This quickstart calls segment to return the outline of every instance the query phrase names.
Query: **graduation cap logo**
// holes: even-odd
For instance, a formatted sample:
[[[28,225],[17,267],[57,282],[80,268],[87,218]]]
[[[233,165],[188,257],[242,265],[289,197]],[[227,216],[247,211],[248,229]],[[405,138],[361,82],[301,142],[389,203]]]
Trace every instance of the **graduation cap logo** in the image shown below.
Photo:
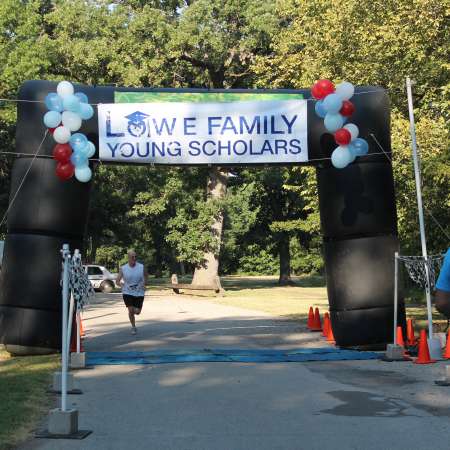
[[[144,120],[150,116],[140,111],[136,111],[124,117],[128,119],[128,132],[133,136],[137,137],[141,136],[145,133],[146,129],[146,124]]]

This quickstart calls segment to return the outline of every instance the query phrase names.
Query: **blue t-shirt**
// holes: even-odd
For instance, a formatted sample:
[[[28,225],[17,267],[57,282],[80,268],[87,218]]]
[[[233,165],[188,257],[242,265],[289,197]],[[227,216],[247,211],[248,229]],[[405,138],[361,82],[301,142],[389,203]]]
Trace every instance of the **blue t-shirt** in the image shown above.
[[[450,292],[450,248],[449,248],[445,255],[443,264],[436,284],[436,289],[438,289],[444,291]]]

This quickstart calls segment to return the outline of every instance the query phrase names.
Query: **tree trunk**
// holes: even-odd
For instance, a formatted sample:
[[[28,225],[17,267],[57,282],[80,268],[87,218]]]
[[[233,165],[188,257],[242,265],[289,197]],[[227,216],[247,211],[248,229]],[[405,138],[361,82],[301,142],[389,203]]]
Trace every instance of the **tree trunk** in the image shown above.
[[[290,237],[288,233],[282,233],[279,243],[279,258],[280,266],[279,285],[289,285],[293,284],[291,277],[290,251]]]
[[[95,263],[96,261],[96,255],[98,247],[98,240],[92,236],[90,240],[90,251],[89,260],[91,263]]]
[[[219,258],[221,240],[224,216],[223,217],[222,211],[215,219],[211,228],[212,232],[218,241],[217,252],[207,251],[204,255],[204,264],[195,268],[195,270],[192,282],[193,285],[199,285],[214,286],[218,280]],[[207,201],[223,199],[226,195],[228,178],[228,171],[215,167],[211,169],[208,177],[207,186]]]

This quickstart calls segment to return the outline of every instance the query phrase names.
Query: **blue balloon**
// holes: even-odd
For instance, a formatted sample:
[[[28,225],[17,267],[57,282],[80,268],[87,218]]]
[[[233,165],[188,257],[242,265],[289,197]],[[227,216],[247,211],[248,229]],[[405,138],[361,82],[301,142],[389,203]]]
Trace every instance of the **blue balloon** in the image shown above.
[[[343,116],[339,114],[337,114],[327,113],[324,120],[324,125],[327,130],[328,131],[333,133],[342,127],[344,123]]]
[[[49,128],[54,128],[58,127],[61,122],[62,118],[61,113],[56,111],[50,110],[44,116],[43,121],[46,127]]]
[[[340,110],[342,107],[343,101],[341,97],[337,94],[332,93],[326,96],[323,101],[323,107],[327,113],[337,114]]]
[[[82,119],[87,120],[91,118],[94,114],[94,111],[91,105],[86,103],[82,103],[80,104],[79,113]]]
[[[79,100],[82,103],[88,103],[88,98],[85,93],[80,92],[78,92],[74,94]]]
[[[78,181],[83,182],[89,182],[92,177],[92,172],[89,166],[85,166],[81,167],[76,167],[75,170],[75,176]]]
[[[316,102],[315,107],[315,111],[318,116],[322,118],[323,118],[326,116],[327,112],[324,108],[323,105],[323,100],[320,100]]]
[[[65,110],[74,112],[78,113],[80,109],[80,103],[81,105],[79,98],[74,95],[68,95],[63,98],[63,105]]]
[[[95,155],[96,149],[94,144],[90,141],[88,141],[87,145],[84,149],[83,147],[83,154],[85,154],[87,158],[91,158]]]
[[[344,168],[351,162],[352,158],[352,156],[348,147],[346,146],[338,146],[333,152],[331,157],[331,161],[334,167],[340,169]]]
[[[91,153],[92,153],[92,149],[91,144],[93,147],[93,144],[89,141],[87,141],[85,145],[77,150],[78,153],[87,159],[92,156]],[[95,145],[94,147],[94,154],[95,152]]]
[[[351,152],[357,156],[362,156],[367,154],[369,149],[369,146],[366,140],[361,138],[357,138],[350,142],[349,147],[351,151]]]
[[[61,97],[58,94],[54,93],[49,93],[45,98],[45,104],[47,108],[51,111],[53,111],[62,112],[64,108],[63,107],[63,101]]]
[[[78,151],[84,148],[88,142],[87,138],[84,134],[80,133],[74,133],[71,137],[69,142],[71,146],[74,151]]]
[[[78,168],[79,167],[83,167],[88,165],[88,160],[84,155],[79,152],[75,151],[71,156],[70,159],[73,165]]]

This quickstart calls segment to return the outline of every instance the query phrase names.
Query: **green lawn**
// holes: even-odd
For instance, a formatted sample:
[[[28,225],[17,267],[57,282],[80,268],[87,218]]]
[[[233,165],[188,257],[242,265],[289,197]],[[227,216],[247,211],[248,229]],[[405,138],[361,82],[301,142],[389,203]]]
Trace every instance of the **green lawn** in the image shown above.
[[[217,296],[211,291],[185,291],[183,295],[194,296],[200,300],[205,300],[226,305],[267,312],[274,315],[290,319],[304,319],[307,315],[310,306],[317,306],[322,310],[328,309],[328,303],[324,278],[319,276],[293,277],[294,286],[278,286],[278,278],[274,276],[239,276],[221,276],[221,283],[225,290],[224,296]],[[154,290],[159,290],[163,287],[167,287],[170,283],[170,278],[149,279],[149,289]],[[186,277],[179,279],[179,283],[191,283],[191,277]]]
[[[323,277],[314,276],[306,277],[293,277],[294,286],[277,286],[278,277],[222,277],[222,284],[226,291],[224,297],[214,297],[208,300],[222,304],[266,312],[283,318],[299,320],[306,319],[310,306],[317,307],[323,312],[328,310],[328,302],[325,284]]]
[[[277,286],[278,276],[223,276],[221,282],[226,291],[224,297],[216,296],[212,293],[195,291],[195,298],[201,299],[216,303],[254,310],[267,312],[279,317],[296,320],[305,320],[310,306],[319,307],[321,312],[328,310],[328,301],[325,280],[323,276],[310,276],[292,277],[295,285],[285,287]],[[406,291],[405,297],[407,318],[412,318],[416,329],[425,328],[427,323],[427,316],[425,300],[423,291],[415,288]],[[149,286],[151,290],[158,290],[170,284],[170,279],[166,278],[154,279],[150,278]],[[446,326],[446,321],[443,316],[433,310],[433,322],[437,331],[442,331]],[[191,277],[186,277],[178,281],[182,283],[191,283]],[[188,290],[185,295],[191,295]]]
[[[52,398],[45,392],[51,381],[51,375],[59,366],[60,357],[56,355],[21,357],[12,357],[0,347],[0,450],[14,449],[16,445],[25,440],[36,426],[38,421],[46,414],[52,405]]]

